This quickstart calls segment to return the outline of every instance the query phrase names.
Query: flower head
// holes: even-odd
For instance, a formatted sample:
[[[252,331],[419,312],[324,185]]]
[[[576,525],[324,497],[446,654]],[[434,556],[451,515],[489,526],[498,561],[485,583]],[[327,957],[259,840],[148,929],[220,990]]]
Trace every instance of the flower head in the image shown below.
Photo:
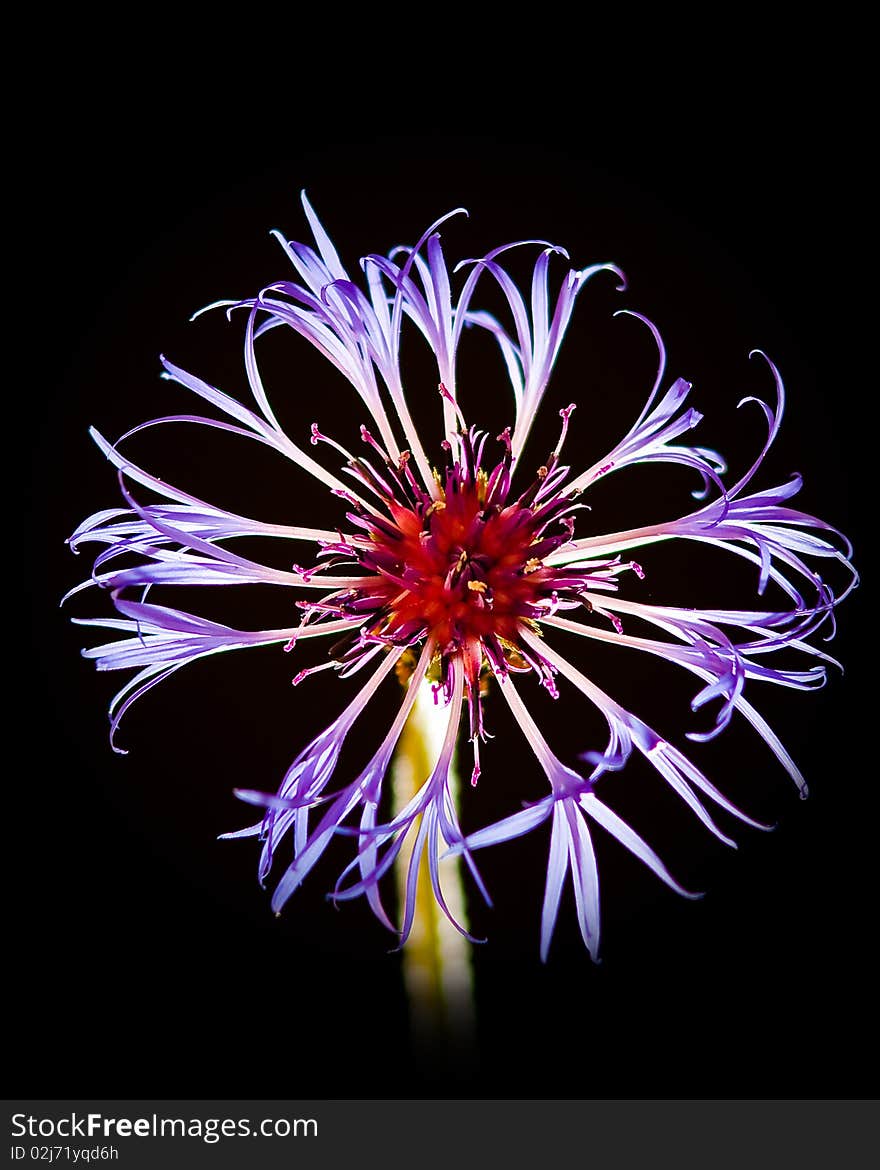
[[[480,849],[551,824],[540,951],[546,957],[565,881],[571,873],[581,934],[595,959],[599,940],[598,876],[590,826],[598,823],[678,893],[686,894],[651,847],[599,796],[603,774],[623,768],[635,748],[716,838],[734,844],[711,817],[712,804],[754,826],[683,752],[603,690],[556,646],[560,634],[613,644],[672,661],[701,680],[692,709],[716,702],[714,724],[690,739],[713,738],[739,713],[753,726],[802,791],[807,789],[798,768],[745,692],[750,679],[806,690],[823,684],[829,657],[810,641],[855,582],[846,542],[826,523],[789,506],[800,480],[754,491],[751,484],[780,426],[784,405],[783,383],[773,363],[760,355],[775,389],[773,406],[754,398],[767,424],[767,438],[749,470],[731,485],[720,454],[688,442],[701,416],[686,404],[691,385],[679,378],[664,389],[665,353],[658,330],[642,316],[629,314],[656,339],[660,367],[644,408],[624,439],[585,468],[568,466],[564,453],[576,403],[561,409],[558,442],[534,460],[523,454],[577,298],[590,278],[603,271],[624,277],[611,263],[569,270],[551,297],[550,261],[563,250],[539,241],[529,292],[525,297],[499,259],[513,244],[457,266],[466,274],[455,298],[436,222],[414,246],[362,259],[363,285],[351,278],[304,195],[315,247],[278,237],[297,275],[223,307],[245,314],[245,363],[254,409],[164,359],[165,375],[205,401],[216,414],[155,419],[134,430],[176,420],[216,428],[271,447],[339,498],[338,530],[265,523],[226,511],[164,482],[129,459],[95,431],[96,442],[117,470],[124,506],[95,513],[69,539],[74,552],[89,541],[103,546],[86,583],[109,591],[118,616],[83,621],[124,635],[83,652],[101,669],[135,671],[111,704],[111,742],[126,711],[138,698],[189,661],[228,650],[275,643],[293,654],[304,639],[327,638],[330,648],[321,665],[296,671],[295,686],[317,669],[364,678],[337,717],[297,754],[274,794],[241,789],[239,798],[264,810],[256,825],[227,835],[261,839],[260,881],[266,881],[281,849],[288,850],[271,902],[280,911],[338,833],[350,835],[353,857],[332,894],[337,901],[364,896],[379,919],[404,941],[412,928],[420,859],[426,855],[434,895],[446,911],[438,864],[445,853],[461,854],[488,901],[473,855]],[[328,456],[329,467],[284,432],[273,411],[258,366],[256,341],[275,327],[299,333],[344,375],[361,400],[357,451],[313,423],[309,444]],[[472,785],[481,778],[487,703],[506,702],[548,782],[548,795],[471,834],[464,835],[448,779],[464,712],[473,755]],[[660,541],[705,542],[754,564],[759,597],[771,582],[782,602],[766,608],[702,609],[657,605],[638,600],[643,567],[629,556]],[[594,482],[639,463],[677,463],[698,473],[702,484],[687,515],[603,536],[593,531],[585,501]],[[156,587],[262,583],[290,589],[300,615],[287,628],[243,631],[158,603]],[[456,381],[458,347],[464,328],[487,331],[497,344],[514,395],[510,425],[489,435],[464,416]],[[419,689],[431,685],[445,731],[432,768],[406,806],[385,821],[380,810],[386,773]],[[605,718],[609,739],[566,763],[554,753],[524,699],[529,674],[555,698],[561,684],[575,688]],[[422,440],[407,406],[400,350],[403,327],[418,331],[436,362],[438,434]],[[398,712],[369,761],[356,776],[338,766],[345,738],[385,679],[394,673],[403,692]],[[280,570],[233,552],[235,537],[266,535],[308,548]],[[379,886],[411,834],[415,835],[399,925],[391,923]],[[512,320],[512,332],[475,302],[485,281],[497,283]],[[849,586],[836,595],[814,564],[834,560],[852,574]],[[778,651],[793,651],[801,666],[776,666]]]

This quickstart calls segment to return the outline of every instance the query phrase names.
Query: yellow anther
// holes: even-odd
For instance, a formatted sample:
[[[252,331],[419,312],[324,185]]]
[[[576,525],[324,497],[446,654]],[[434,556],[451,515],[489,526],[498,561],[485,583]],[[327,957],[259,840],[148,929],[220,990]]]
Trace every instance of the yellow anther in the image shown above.
[[[485,505],[488,482],[488,476],[481,467],[477,472],[475,485],[478,503],[481,507]]]

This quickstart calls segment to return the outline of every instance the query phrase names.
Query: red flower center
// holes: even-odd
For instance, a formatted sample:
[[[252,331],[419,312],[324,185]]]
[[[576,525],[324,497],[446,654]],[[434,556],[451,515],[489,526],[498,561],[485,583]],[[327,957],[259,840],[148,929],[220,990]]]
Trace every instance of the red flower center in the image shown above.
[[[348,497],[357,509],[346,515],[360,533],[324,547],[322,557],[328,565],[356,560],[365,572],[358,585],[302,605],[312,616],[357,619],[357,627],[332,652],[345,667],[380,643],[405,648],[430,639],[440,662],[440,674],[445,675],[444,663],[457,656],[462,658],[472,700],[486,658],[496,673],[529,668],[529,658],[520,638],[524,623],[539,621],[560,606],[577,606],[590,579],[583,571],[548,566],[545,559],[572,538],[574,498],[561,488],[568,470],[559,466],[558,447],[526,491],[510,500],[512,455],[509,429],[498,437],[503,446],[503,457],[488,473],[480,466],[487,436],[464,428],[458,433],[458,451],[445,443],[450,462],[442,472],[435,472],[435,491],[430,495],[414,479],[406,452],[397,465],[383,455],[383,467],[349,456],[349,467],[380,502],[380,510]],[[362,428],[363,440],[378,448],[366,428]],[[313,426],[313,441],[329,441]],[[561,412],[566,427],[573,406]]]
[[[439,651],[449,653],[473,641],[481,642],[491,635],[509,642],[515,639],[520,621],[534,614],[534,606],[545,589],[546,572],[530,551],[535,539],[534,512],[515,505],[498,510],[485,508],[486,477],[480,474],[475,482],[454,485],[458,488],[433,502],[423,520],[414,510],[395,506],[392,511],[398,535],[377,540],[377,553],[381,550],[386,579],[377,591],[384,595],[388,616],[386,631],[392,638],[418,627],[434,640]]]

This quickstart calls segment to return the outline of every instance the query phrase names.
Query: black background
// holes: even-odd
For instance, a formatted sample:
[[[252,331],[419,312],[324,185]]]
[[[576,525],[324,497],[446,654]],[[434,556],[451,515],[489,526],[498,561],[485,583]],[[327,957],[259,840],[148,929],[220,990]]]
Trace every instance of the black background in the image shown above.
[[[323,865],[277,921],[255,879],[257,849],[249,842],[217,842],[217,833],[249,823],[232,787],[274,788],[289,759],[342,706],[342,684],[324,673],[292,693],[292,660],[269,648],[194,664],[144,700],[122,726],[125,759],[110,753],[103,714],[116,682],[77,656],[95,640],[68,619],[107,612],[97,596],[77,598],[61,613],[57,599],[88,570],[62,543],[85,514],[117,503],[115,475],[86,437],[90,422],[112,438],[146,417],[191,409],[186,393],[157,381],[159,351],[230,392],[244,394],[240,322],[187,316],[211,300],[248,294],[289,272],[269,229],[308,239],[297,193],[305,187],[350,270],[362,254],[412,242],[432,219],[459,205],[472,213],[442,229],[448,259],[465,258],[512,239],[538,237],[567,246],[574,265],[614,259],[630,277],[626,294],[601,275],[582,296],[534,444],[536,463],[555,440],[558,407],[578,400],[569,453],[596,459],[629,427],[654,376],[652,347],[635,322],[610,318],[617,306],[639,309],[661,326],[669,351],[668,377],[687,376],[706,418],[700,435],[741,469],[763,439],[761,412],[734,406],[744,394],[771,395],[769,374],[747,352],[762,346],[780,366],[791,397],[782,435],[757,486],[805,474],[802,504],[852,535],[862,568],[868,551],[860,475],[867,444],[858,338],[872,327],[861,305],[861,257],[866,231],[857,145],[845,100],[803,76],[781,79],[756,47],[732,87],[672,71],[650,85],[533,82],[526,69],[393,98],[394,87],[273,82],[245,96],[189,90],[172,70],[135,84],[120,65],[51,80],[52,112],[31,116],[22,139],[22,237],[31,284],[11,323],[25,332],[26,372],[16,390],[27,426],[9,437],[35,457],[24,529],[32,540],[11,621],[18,627],[26,593],[33,607],[32,634],[7,676],[24,701],[10,746],[10,1043],[6,1051],[18,1096],[327,1097],[867,1096],[874,1092],[864,1051],[874,1025],[872,962],[875,794],[865,690],[871,576],[842,610],[836,651],[849,668],[820,693],[755,695],[806,774],[813,796],[803,803],[770,753],[746,727],[691,754],[743,808],[778,825],[767,835],[721,820],[741,844],[737,854],[712,841],[638,764],[606,781],[605,796],[655,844],[684,883],[709,892],[699,904],[677,899],[597,831],[604,911],[603,964],[594,967],[578,939],[568,892],[547,966],[537,960],[546,831],[482,856],[497,908],[473,913],[490,942],[475,951],[478,1052],[469,1062],[411,1045],[398,966],[385,932],[358,903],[336,912],[322,898],[337,870]],[[332,524],[332,507],[300,474],[244,445],[171,431],[137,440],[137,455],[159,474],[258,518]],[[344,385],[292,339],[266,358],[274,401],[300,443],[314,418],[349,443],[362,419]],[[595,654],[596,679],[685,747],[684,731],[706,725],[687,708],[694,687],[658,662]],[[477,826],[541,794],[542,780],[501,703],[490,701],[491,742],[478,791],[465,793],[465,824]],[[716,555],[645,558],[645,597],[691,604],[753,603],[754,576]],[[663,468],[608,480],[588,522],[606,530],[685,511],[692,482]],[[577,702],[552,702],[525,683],[521,691],[565,759],[605,741]],[[503,426],[501,367],[475,346],[461,400],[471,422]],[[283,622],[287,603],[255,589],[208,597],[201,610],[254,628]],[[376,704],[374,732],[395,704],[392,687]],[[420,416],[429,422],[437,407],[427,374]],[[354,746],[371,742],[368,720]]]

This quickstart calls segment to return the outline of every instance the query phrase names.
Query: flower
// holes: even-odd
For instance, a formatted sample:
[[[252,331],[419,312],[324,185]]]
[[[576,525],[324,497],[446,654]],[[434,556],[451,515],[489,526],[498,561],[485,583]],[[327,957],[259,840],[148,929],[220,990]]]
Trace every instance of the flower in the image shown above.
[[[803,775],[745,692],[749,679],[805,690],[823,685],[829,656],[810,642],[856,582],[849,545],[828,524],[789,506],[801,485],[799,476],[775,487],[753,491],[752,482],[780,428],[785,392],[776,366],[761,354],[775,386],[775,406],[751,397],[765,416],[768,435],[750,469],[729,487],[721,455],[686,439],[702,417],[685,403],[692,387],[680,377],[664,390],[665,352],[658,329],[638,313],[625,311],[652,333],[660,356],[656,379],[640,416],[617,446],[582,471],[563,462],[563,451],[576,403],[562,409],[558,443],[530,474],[524,451],[578,296],[591,277],[603,271],[624,277],[612,263],[568,270],[553,302],[548,271],[552,255],[566,252],[543,241],[520,241],[458,265],[466,275],[455,300],[437,222],[413,246],[363,258],[364,288],[350,277],[304,194],[302,198],[316,247],[278,238],[299,279],[278,281],[251,298],[218,304],[245,313],[245,364],[255,410],[163,358],[165,376],[204,400],[221,418],[189,414],[150,420],[113,443],[91,432],[117,473],[125,506],[96,512],[68,540],[74,552],[90,541],[102,545],[90,578],[71,592],[97,585],[110,593],[117,616],[82,620],[124,635],[82,652],[102,669],[135,671],[110,704],[112,743],[123,715],[141,696],[189,662],[229,650],[276,643],[291,653],[306,640],[326,637],[332,645],[322,665],[298,670],[294,686],[319,669],[367,678],[338,716],[298,753],[275,794],[241,788],[239,798],[264,810],[257,824],[225,836],[260,838],[259,879],[265,883],[281,846],[292,840],[292,855],[275,886],[271,906],[279,912],[338,833],[350,835],[354,855],[331,896],[338,901],[364,896],[380,921],[405,941],[413,924],[420,859],[426,855],[434,894],[448,916],[438,865],[447,852],[462,856],[486,901],[490,900],[473,856],[481,848],[516,838],[550,821],[550,845],[541,923],[541,956],[546,959],[565,881],[571,872],[580,932],[594,960],[599,946],[598,876],[590,825],[599,824],[673,889],[689,897],[655,852],[598,794],[601,777],[641,753],[711,833],[732,846],[706,806],[713,803],[749,825],[764,827],[733,805],[684,753],[604,691],[555,647],[557,632],[626,647],[676,663],[701,681],[692,710],[717,702],[714,725],[688,738],[705,741],[723,731],[736,712],[745,716],[805,795]],[[339,498],[339,530],[264,523],[226,511],[162,481],[119,450],[127,435],[173,420],[222,430],[273,448]],[[355,388],[362,412],[357,453],[313,424],[310,445],[327,448],[348,479],[340,478],[287,436],[273,412],[257,366],[256,341],[272,328],[289,328],[310,342]],[[506,702],[549,783],[548,795],[475,832],[464,834],[449,784],[464,707],[473,754],[472,785],[481,777],[487,696]],[[707,609],[650,604],[636,598],[643,567],[626,556],[660,541],[701,541],[754,564],[761,597],[771,581],[784,601],[781,608]],[[680,518],[606,535],[575,533],[595,481],[643,463],[675,463],[696,471],[703,481],[692,510]],[[242,631],[156,602],[156,587],[266,583],[294,590],[301,619],[287,628]],[[457,397],[456,356],[464,329],[486,330],[496,343],[515,399],[510,425],[494,437],[469,424]],[[386,774],[418,691],[429,683],[444,713],[445,733],[432,770],[407,806],[383,822],[380,811]],[[533,674],[554,698],[561,683],[579,690],[608,722],[605,750],[587,746],[574,767],[556,755],[530,712],[515,676]],[[424,443],[406,404],[400,349],[404,323],[421,335],[435,361],[444,431]],[[342,744],[380,686],[394,672],[404,689],[398,712],[371,759],[356,776],[337,774]],[[275,569],[231,550],[235,537],[265,535],[317,548],[310,563]],[[400,924],[395,927],[383,905],[379,884],[414,833]],[[527,299],[499,259],[524,244],[540,247]],[[512,318],[512,333],[474,302],[487,280],[496,282]],[[815,559],[838,561],[852,576],[837,595],[813,566]],[[779,651],[801,657],[800,669],[771,665]],[[132,485],[151,490],[157,502],[142,502]]]

